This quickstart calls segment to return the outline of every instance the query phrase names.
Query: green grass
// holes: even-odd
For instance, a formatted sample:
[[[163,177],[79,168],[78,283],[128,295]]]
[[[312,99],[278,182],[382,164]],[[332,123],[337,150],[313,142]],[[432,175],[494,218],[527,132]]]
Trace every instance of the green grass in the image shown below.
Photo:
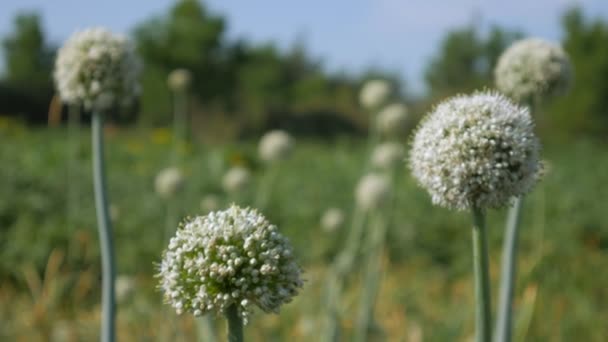
[[[28,130],[12,123],[1,123],[0,138],[0,340],[43,340],[61,335],[70,340],[89,340],[97,336],[100,267],[93,204],[88,130],[82,130],[76,168],[68,179],[66,134],[65,130]],[[608,150],[605,146],[585,141],[547,148],[542,155],[551,163],[551,170],[525,202],[516,302],[518,318],[515,335],[528,341],[603,341],[608,334],[608,305],[608,224],[605,216],[608,193]],[[376,320],[392,341],[422,332],[424,341],[464,340],[473,335],[473,292],[470,247],[469,215],[432,206],[429,197],[417,186],[406,171],[398,189],[394,225],[390,227],[388,252],[385,258],[386,274],[377,305]],[[364,143],[344,138],[331,143],[299,140],[293,157],[282,166],[265,214],[289,237],[307,273],[303,293],[279,315],[254,315],[244,334],[251,340],[279,341],[288,339],[310,341],[316,336],[324,274],[347,232],[324,233],[319,226],[319,216],[328,206],[352,210],[354,189],[364,162]],[[166,203],[153,192],[155,173],[169,165],[171,143],[166,131],[108,131],[106,152],[110,201],[120,214],[114,224],[119,275],[133,275],[137,290],[119,305],[118,338],[128,340],[194,339],[195,327],[190,317],[178,317],[161,303],[161,295],[155,290],[154,267],[162,251]],[[219,183],[227,166],[244,163],[253,169],[256,182],[260,181],[264,168],[257,160],[255,143],[243,143],[226,146],[188,146],[181,151],[187,183],[179,198],[180,216],[200,214],[199,203],[205,193],[221,195],[226,206],[233,199],[224,196]],[[489,229],[492,283],[496,286],[505,211],[489,212]],[[77,191],[78,212],[70,220],[67,215],[68,185]],[[353,274],[347,304],[356,307],[359,274]],[[250,205],[255,194],[253,188],[238,201]],[[352,328],[354,315],[344,318],[344,327]]]

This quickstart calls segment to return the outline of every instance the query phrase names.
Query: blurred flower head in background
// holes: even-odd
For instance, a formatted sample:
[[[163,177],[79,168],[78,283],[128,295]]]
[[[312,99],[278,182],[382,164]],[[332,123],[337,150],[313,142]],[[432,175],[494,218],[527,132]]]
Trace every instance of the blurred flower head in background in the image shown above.
[[[104,28],[92,28],[74,33],[58,51],[55,65],[54,78],[57,90],[62,100],[68,104],[82,105],[89,110],[103,111],[116,106],[124,106],[132,104],[140,92],[139,77],[141,66],[133,45],[123,36],[112,33]]]
[[[133,277],[126,275],[119,275],[116,279],[115,283],[115,287],[116,299],[118,303],[126,302],[131,295],[132,295],[136,288],[135,280]]]
[[[539,142],[533,131],[534,125],[527,108],[518,106],[505,96],[491,92],[480,92],[467,96],[456,96],[441,103],[429,114],[424,118],[415,134],[410,155],[410,165],[412,172],[418,183],[430,193],[433,203],[452,209],[465,210],[473,207],[484,208],[496,208],[505,206],[512,197],[527,193],[537,181],[537,174],[539,167]]]
[[[258,151],[261,159],[268,162],[283,160],[289,157],[293,149],[294,143],[294,139],[286,132],[282,130],[276,130],[266,133],[260,140]]]
[[[161,197],[165,198],[169,198],[175,195],[182,187],[184,182],[184,178],[182,173],[180,169],[176,167],[170,167],[160,171],[157,175],[155,179],[155,190]]]
[[[385,176],[374,173],[370,173],[361,178],[356,188],[355,192],[356,202],[359,207],[365,210],[370,210],[380,208],[386,201],[390,192],[389,183]]]
[[[187,90],[192,82],[192,75],[190,71],[186,69],[180,69],[176,69],[170,72],[167,79],[167,83],[169,88],[175,92],[179,92]]]
[[[369,110],[376,110],[386,102],[391,94],[391,87],[389,83],[383,80],[372,80],[366,82],[363,86],[360,92],[359,97],[360,102],[363,107]]]
[[[528,38],[516,42],[503,52],[498,61],[494,72],[497,89],[518,102],[532,101],[536,97],[543,97],[556,95],[564,91],[569,87],[572,77],[572,68],[567,54],[559,45],[537,38]]]
[[[345,218],[344,214],[342,210],[337,208],[330,208],[325,211],[321,217],[320,223],[322,228],[325,232],[333,232],[340,228],[343,225]]]
[[[186,312],[199,316],[209,312],[223,313],[230,305],[236,305],[240,316],[246,321],[255,305],[265,312],[278,312],[281,305],[290,302],[302,286],[301,270],[296,262],[290,242],[257,211],[248,208],[244,209],[234,205],[226,210],[215,212],[189,220],[179,227],[164,253],[159,269],[160,287],[164,294],[165,299],[179,314]]]
[[[200,203],[200,209],[205,213],[211,212],[219,209],[221,201],[219,197],[217,195],[213,194],[206,194],[202,199]]]
[[[251,174],[249,170],[243,167],[237,166],[229,169],[224,176],[222,180],[222,184],[225,191],[229,193],[234,193],[242,191],[246,187],[248,186],[251,180]]]
[[[376,119],[377,121],[376,123],[378,131],[384,135],[389,136],[399,136],[405,132],[408,117],[407,116],[407,108],[404,104],[396,103],[387,106],[380,111]]]
[[[371,160],[371,164],[376,168],[386,170],[390,170],[398,165],[403,162],[404,156],[404,148],[401,144],[393,142],[387,142],[376,146],[372,153]]]

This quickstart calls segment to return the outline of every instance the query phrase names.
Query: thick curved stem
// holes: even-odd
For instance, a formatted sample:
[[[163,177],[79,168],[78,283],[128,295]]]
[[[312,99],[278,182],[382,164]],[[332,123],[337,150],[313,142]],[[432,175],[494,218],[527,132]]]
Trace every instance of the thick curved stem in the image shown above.
[[[486,232],[485,219],[485,214],[480,208],[473,208],[473,227],[472,231],[473,249],[473,258],[475,285],[476,309],[476,342],[487,342],[491,341],[491,305],[488,253]]]
[[[509,342],[512,338],[512,324],[513,318],[512,307],[513,297],[516,280],[516,260],[517,254],[519,229],[523,199],[522,197],[516,199],[509,211],[503,245],[503,251],[501,271],[501,278],[495,335],[495,342]]]
[[[115,339],[115,292],[114,286],[115,278],[115,269],[112,230],[109,214],[106,187],[104,156],[103,123],[103,116],[99,113],[93,113],[92,118],[92,145],[93,175],[95,199],[102,264],[102,307],[101,330],[101,342],[113,342]]]
[[[239,316],[237,307],[234,303],[226,309],[225,315],[227,319],[227,336],[228,342],[243,342],[243,323],[241,317]]]

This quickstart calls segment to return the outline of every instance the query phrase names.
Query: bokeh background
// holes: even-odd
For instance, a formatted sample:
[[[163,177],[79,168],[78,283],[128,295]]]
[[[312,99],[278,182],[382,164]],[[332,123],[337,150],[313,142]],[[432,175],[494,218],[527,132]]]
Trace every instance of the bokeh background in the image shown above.
[[[88,341],[97,337],[100,268],[90,174],[90,151],[86,112],[74,146],[67,140],[67,110],[53,100],[52,68],[57,47],[75,30],[99,25],[130,35],[144,63],[141,101],[134,107],[113,114],[107,127],[108,186],[113,207],[118,267],[127,291],[119,303],[119,340],[165,340],[177,331],[175,339],[193,340],[197,329],[191,318],[178,318],[163,306],[153,276],[163,245],[166,201],[154,193],[154,176],[172,163],[172,97],[166,82],[169,72],[179,67],[191,70],[194,80],[189,99],[191,142],[179,148],[187,181],[177,203],[178,216],[201,214],[201,199],[213,194],[223,206],[234,200],[221,189],[222,175],[232,166],[247,166],[254,174],[253,188],[238,199],[245,205],[254,202],[256,185],[263,181],[264,167],[256,155],[258,138],[270,129],[284,129],[297,138],[297,148],[278,173],[265,213],[291,240],[306,271],[307,282],[301,296],[278,316],[257,315],[246,329],[252,341],[314,340],[324,276],[349,226],[330,233],[320,228],[319,217],[330,206],[352,211],[354,187],[365,165],[369,115],[358,105],[358,90],[370,78],[386,79],[396,90],[395,100],[408,104],[409,130],[435,103],[449,96],[493,86],[492,70],[500,53],[515,39],[534,35],[561,43],[571,58],[575,82],[568,93],[544,104],[535,118],[549,172],[526,202],[517,301],[516,341],[606,341],[608,326],[608,226],[605,216],[608,194],[608,2],[602,0],[557,0],[486,2],[469,0],[410,2],[394,0],[289,2],[274,0],[256,1],[133,1],[3,0],[0,4],[1,73],[0,92],[0,340]],[[398,203],[384,264],[385,274],[375,317],[388,340],[423,341],[469,340],[473,331],[468,216],[436,208],[404,169],[396,194]],[[497,283],[504,211],[490,212],[492,282]],[[66,203],[75,190],[78,204],[76,213]],[[357,275],[353,275],[353,299],[356,295]]]

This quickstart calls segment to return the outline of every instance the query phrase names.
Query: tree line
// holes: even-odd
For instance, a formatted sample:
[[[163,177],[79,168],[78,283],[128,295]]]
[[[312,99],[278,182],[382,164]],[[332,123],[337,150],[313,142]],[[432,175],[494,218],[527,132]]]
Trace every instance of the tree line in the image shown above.
[[[494,65],[502,51],[515,40],[524,37],[524,33],[495,26],[485,32],[472,24],[447,32],[425,70],[426,94],[414,98],[408,95],[405,85],[397,76],[382,70],[367,70],[357,75],[326,72],[321,62],[309,54],[303,42],[297,41],[285,52],[270,44],[253,44],[244,40],[231,40],[226,37],[226,19],[209,11],[202,2],[194,0],[182,0],[177,2],[164,14],[146,20],[135,27],[131,35],[145,65],[142,77],[143,92],[138,107],[137,121],[144,124],[161,125],[170,122],[171,98],[166,82],[168,73],[177,68],[189,69],[193,76],[191,108],[194,124],[205,130],[238,136],[276,127],[291,128],[302,133],[329,135],[339,132],[354,133],[365,127],[366,118],[357,105],[357,93],[362,82],[372,77],[387,79],[398,89],[399,100],[407,99],[414,115],[419,116],[438,100],[454,94],[492,86]],[[567,96],[547,105],[544,111],[548,113],[541,122],[543,128],[558,136],[577,136],[583,134],[605,136],[608,131],[608,24],[602,20],[586,18],[579,8],[572,8],[562,15],[563,45],[570,56],[575,73],[575,84]],[[20,115],[30,122],[45,123],[49,104],[53,94],[52,71],[56,46],[47,41],[38,13],[21,13],[16,16],[13,30],[2,42],[5,60],[5,73],[0,81],[0,115]]]

